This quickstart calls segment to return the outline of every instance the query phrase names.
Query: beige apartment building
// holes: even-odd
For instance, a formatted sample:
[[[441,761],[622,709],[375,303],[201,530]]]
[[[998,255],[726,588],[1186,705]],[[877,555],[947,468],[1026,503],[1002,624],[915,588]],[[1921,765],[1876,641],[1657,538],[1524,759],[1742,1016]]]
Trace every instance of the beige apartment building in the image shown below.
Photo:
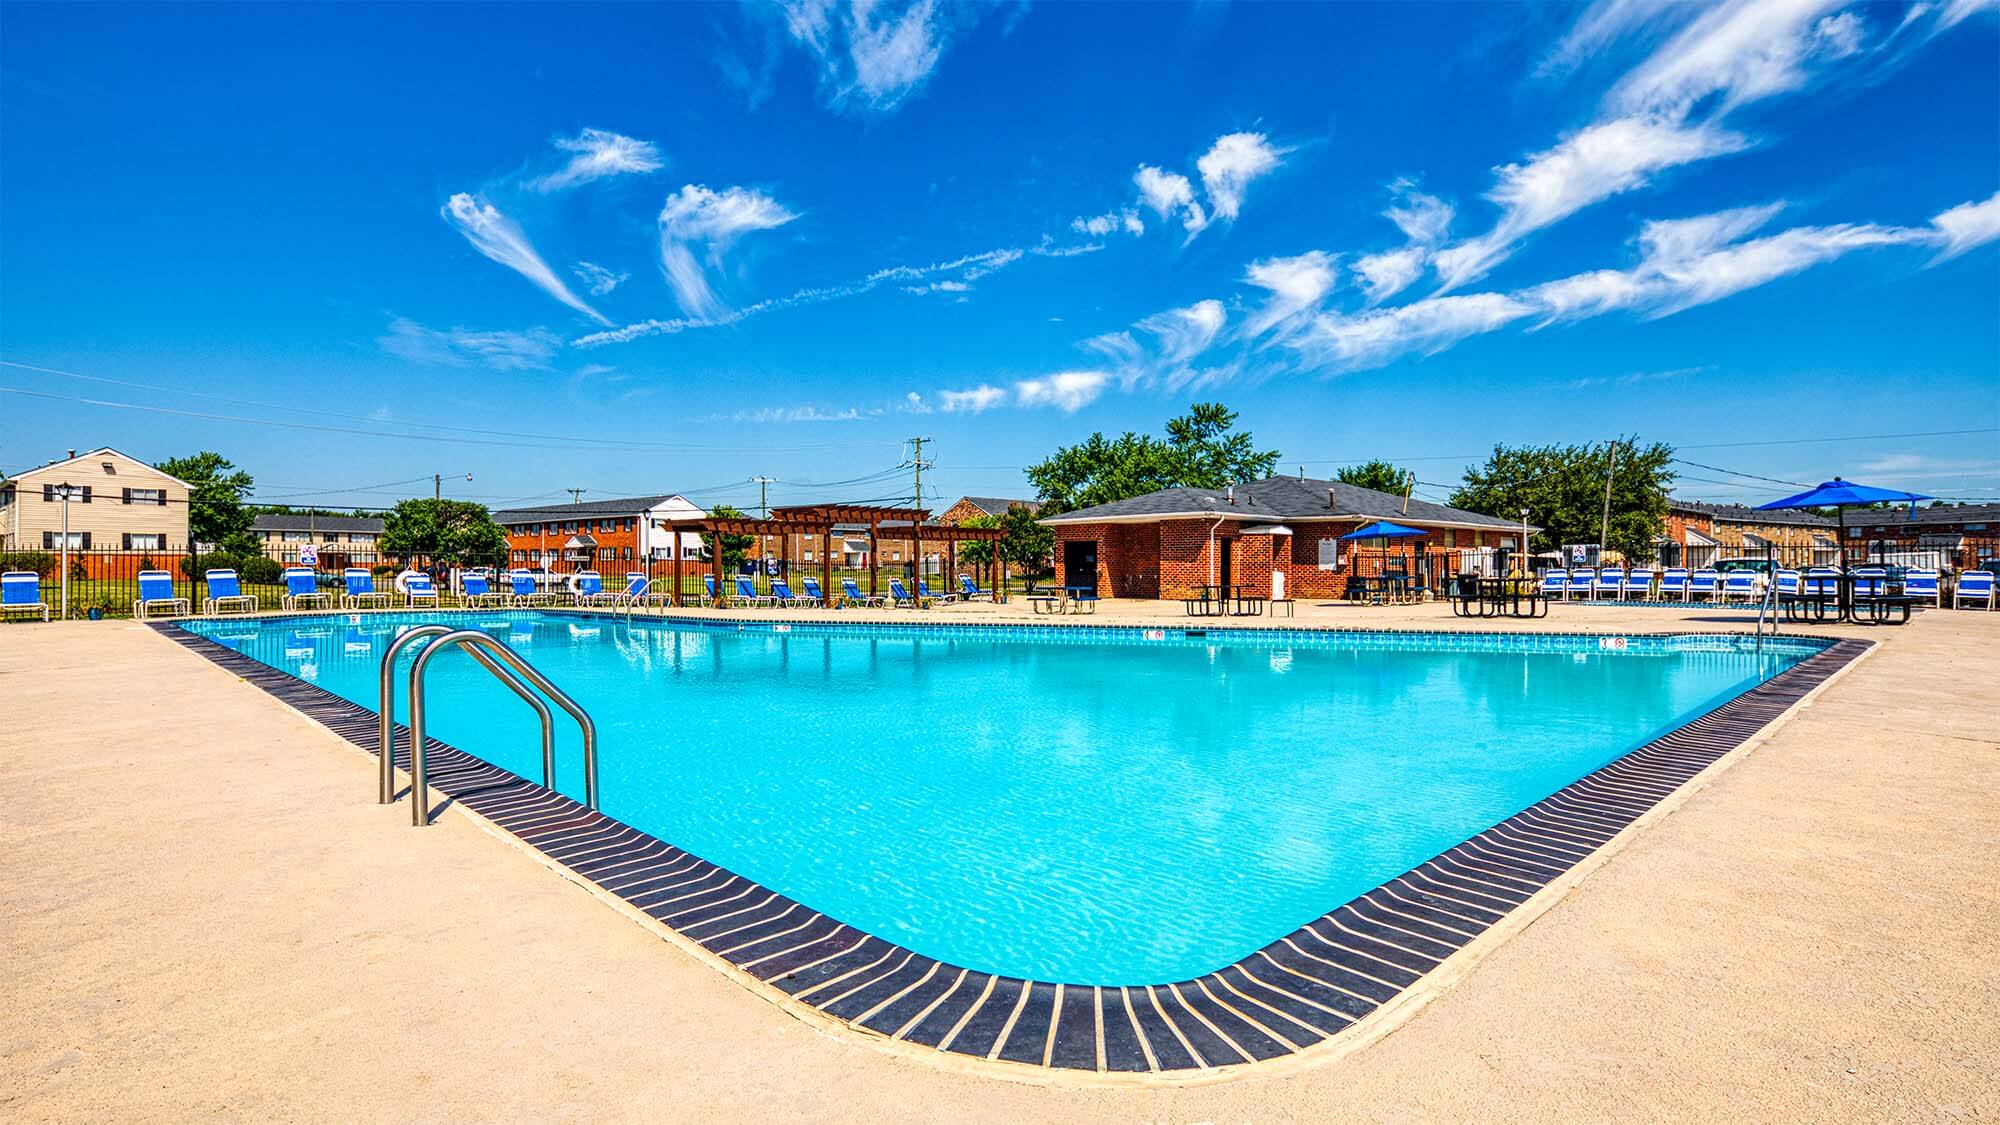
[[[61,550],[64,521],[63,490],[69,491],[67,522],[70,549],[186,551],[189,486],[184,482],[121,452],[107,447],[57,461],[0,480],[0,550]]]

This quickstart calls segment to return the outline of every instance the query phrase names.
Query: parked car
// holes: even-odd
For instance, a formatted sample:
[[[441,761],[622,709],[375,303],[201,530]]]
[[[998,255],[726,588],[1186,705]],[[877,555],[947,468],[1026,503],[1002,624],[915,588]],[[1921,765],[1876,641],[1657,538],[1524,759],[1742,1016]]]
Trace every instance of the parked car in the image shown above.
[[[1753,557],[1732,557],[1718,560],[1712,568],[1721,573],[1736,571],[1750,571],[1766,574],[1774,573],[1778,566],[1773,560]]]

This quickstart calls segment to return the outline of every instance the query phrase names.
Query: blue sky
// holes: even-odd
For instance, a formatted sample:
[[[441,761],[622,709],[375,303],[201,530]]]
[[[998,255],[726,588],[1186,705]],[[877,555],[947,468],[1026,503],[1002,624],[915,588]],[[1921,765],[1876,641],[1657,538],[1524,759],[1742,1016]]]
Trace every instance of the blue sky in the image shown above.
[[[755,501],[754,476],[773,477],[772,502],[908,496],[907,437],[928,436],[927,494],[1024,494],[1020,467],[1094,430],[1154,429],[1196,398],[1227,401],[1291,472],[1384,455],[1404,461],[1436,498],[1494,443],[1590,441],[1632,432],[1683,447],[1686,495],[1757,502],[1785,488],[1836,474],[1953,497],[2000,498],[2000,11],[1992,0],[1853,6],[1804,0],[1704,7],[1612,0],[1590,5],[876,5],[818,2],[765,6],[9,6],[0,55],[0,469],[106,443],[150,459],[213,447],[255,472],[263,498],[384,505],[438,471],[452,494],[500,502],[685,490],[702,503]]]

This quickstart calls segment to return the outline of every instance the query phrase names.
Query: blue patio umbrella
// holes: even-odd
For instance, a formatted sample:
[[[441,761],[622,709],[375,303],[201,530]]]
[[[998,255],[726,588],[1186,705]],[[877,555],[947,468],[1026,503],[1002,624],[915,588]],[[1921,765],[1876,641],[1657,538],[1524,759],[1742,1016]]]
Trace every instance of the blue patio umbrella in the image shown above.
[[[1387,541],[1392,538],[1422,537],[1429,534],[1425,531],[1385,520],[1377,520],[1358,528],[1354,531],[1340,537],[1341,540],[1357,540],[1376,539],[1382,541],[1382,549],[1386,551]],[[1386,574],[1386,563],[1384,569]]]
[[[1834,507],[1837,513],[1838,540],[1843,568],[1847,562],[1844,510],[1849,507],[1863,507],[1881,503],[1912,503],[1933,498],[1926,495],[1856,484],[1837,477],[1804,492],[1760,505],[1757,510],[1779,510]]]

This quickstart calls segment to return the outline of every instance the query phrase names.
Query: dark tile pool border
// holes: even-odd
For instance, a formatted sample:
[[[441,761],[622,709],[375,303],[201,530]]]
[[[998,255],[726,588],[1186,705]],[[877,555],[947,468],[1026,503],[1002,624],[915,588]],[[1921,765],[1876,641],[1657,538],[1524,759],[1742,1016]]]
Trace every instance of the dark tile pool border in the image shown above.
[[[434,739],[427,739],[430,785],[565,868],[791,999],[851,1028],[955,1055],[1072,1072],[1139,1075],[1193,1073],[1285,1058],[1329,1039],[1397,998],[1547,885],[1582,863],[1630,824],[1759,731],[1869,648],[1870,641],[1838,640],[1758,686],[1564,787],[1548,797],[1228,966],[1194,979],[1145,986],[1097,987],[998,976],[934,960],[844,924],[659,839]],[[152,627],[373,754],[377,713],[169,622]]]

